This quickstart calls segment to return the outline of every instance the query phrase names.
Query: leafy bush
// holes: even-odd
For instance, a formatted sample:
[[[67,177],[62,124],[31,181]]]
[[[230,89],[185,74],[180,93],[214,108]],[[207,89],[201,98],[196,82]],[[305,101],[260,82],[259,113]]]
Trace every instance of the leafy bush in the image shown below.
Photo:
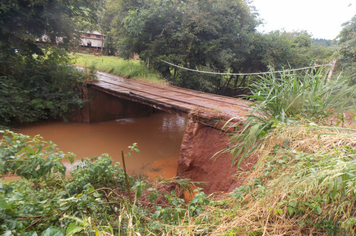
[[[57,149],[54,143],[43,141],[41,137],[37,136],[33,138],[7,130],[0,142],[0,176],[15,174],[23,178],[23,180],[13,181],[0,181],[0,234],[11,235],[53,235],[58,235],[83,233],[87,235],[135,235],[139,234],[146,235],[150,233],[161,234],[181,231],[176,225],[189,224],[192,218],[203,212],[205,206],[211,204],[206,195],[198,188],[192,201],[188,204],[177,194],[181,190],[176,186],[191,186],[191,181],[177,179],[170,182],[168,186],[175,188],[170,192],[159,190],[145,180],[139,180],[129,177],[129,186],[133,192],[134,201],[131,203],[128,199],[129,191],[126,191],[125,173],[119,164],[112,165],[112,160],[106,155],[89,159],[84,159],[76,165],[70,172],[71,176],[66,176],[66,169],[60,160],[64,158],[74,161],[74,154],[65,154]],[[130,147],[129,153],[138,150],[135,144]],[[203,218],[204,228],[209,223],[207,218]],[[165,180],[166,184],[170,181]]]
[[[105,187],[107,188],[125,190],[124,172],[119,163],[112,165],[112,161],[106,153],[101,156],[88,159],[84,159],[79,163],[76,164],[74,168],[70,170],[71,175],[73,183],[69,183],[66,187],[70,192],[79,192],[83,190],[88,189],[92,187],[97,188]]]
[[[65,118],[67,114],[77,107],[81,106],[82,102],[78,95],[76,90],[77,82],[82,80],[83,74],[76,69],[67,65],[68,59],[65,55],[65,52],[57,48],[48,49],[46,56],[40,56],[32,55],[31,57],[27,56],[16,55],[11,58],[11,64],[0,61],[0,64],[7,70],[0,72],[0,95],[2,98],[0,102],[0,123],[19,122],[24,123],[33,122],[41,119],[54,118]]]

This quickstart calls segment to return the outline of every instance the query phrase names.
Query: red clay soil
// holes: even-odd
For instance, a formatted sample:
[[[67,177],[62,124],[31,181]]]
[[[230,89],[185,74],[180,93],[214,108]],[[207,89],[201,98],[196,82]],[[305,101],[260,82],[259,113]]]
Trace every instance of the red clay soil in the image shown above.
[[[222,131],[197,123],[189,122],[186,129],[181,148],[180,158],[178,164],[177,175],[183,178],[189,178],[195,181],[205,182],[205,184],[201,186],[206,194],[217,192],[230,192],[235,188],[240,186],[247,175],[241,172],[252,170],[257,161],[257,157],[251,157],[241,163],[241,164],[238,172],[236,166],[237,165],[231,166],[232,158],[228,153],[223,153],[216,159],[211,158],[215,153],[227,147],[229,142],[228,134],[224,134]]]

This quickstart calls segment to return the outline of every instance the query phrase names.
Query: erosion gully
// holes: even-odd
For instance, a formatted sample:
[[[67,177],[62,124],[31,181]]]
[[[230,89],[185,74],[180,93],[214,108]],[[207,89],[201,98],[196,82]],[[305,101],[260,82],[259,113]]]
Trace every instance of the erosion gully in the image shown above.
[[[64,161],[67,168],[71,168],[76,162],[80,162],[82,158],[98,156],[104,153],[108,153],[115,162],[121,162],[121,149],[126,153],[129,151],[128,146],[137,143],[140,150],[140,154],[132,153],[134,157],[127,157],[125,160],[126,167],[130,174],[145,175],[152,179],[159,175],[163,175],[164,178],[170,178],[176,175],[180,148],[187,121],[186,118],[176,115],[163,112],[159,112],[144,118],[137,118],[123,119],[105,122],[84,124],[83,123],[44,122],[39,124],[24,126],[15,131],[32,136],[39,134],[43,137],[45,141],[51,141],[58,145],[59,149],[64,152],[72,152],[76,154],[77,158],[74,164]]]

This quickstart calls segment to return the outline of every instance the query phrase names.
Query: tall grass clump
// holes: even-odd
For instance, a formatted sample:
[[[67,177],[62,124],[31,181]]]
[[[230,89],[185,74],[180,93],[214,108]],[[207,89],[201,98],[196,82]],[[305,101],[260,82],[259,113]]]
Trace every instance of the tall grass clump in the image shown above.
[[[303,74],[299,74],[295,72],[287,72],[280,74],[273,73],[273,74],[261,76],[259,80],[251,84],[251,95],[246,96],[248,99],[253,101],[253,112],[247,118],[242,128],[232,137],[230,146],[226,151],[230,152],[234,154],[233,163],[240,156],[238,164],[261,143],[260,142],[269,130],[274,128],[277,122],[292,123],[300,121],[301,119],[319,123],[327,123],[330,115],[335,114],[343,120],[343,111],[351,110],[355,107],[356,97],[356,86],[349,86],[348,78],[337,77],[335,80],[328,80],[328,71],[321,68],[317,70],[311,69]]]
[[[152,70],[147,69],[146,65],[142,62],[138,60],[125,60],[121,58],[110,56],[103,56],[97,57],[92,55],[82,54],[75,54],[74,57],[75,62],[74,63],[75,65],[83,67],[87,67],[87,65],[94,65],[97,70],[106,72],[121,76],[127,78],[137,79],[143,81],[159,84],[164,84],[165,82],[158,73]]]

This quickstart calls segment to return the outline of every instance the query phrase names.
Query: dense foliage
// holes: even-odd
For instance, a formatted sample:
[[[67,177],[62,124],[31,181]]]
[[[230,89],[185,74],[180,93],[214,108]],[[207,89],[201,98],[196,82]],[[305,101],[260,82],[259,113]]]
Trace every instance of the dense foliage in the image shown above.
[[[5,0],[0,3],[0,94],[1,98],[0,105],[0,123],[5,123],[13,121],[20,122],[30,122],[49,117],[62,117],[70,111],[72,107],[78,106],[81,102],[75,92],[76,83],[82,76],[76,70],[67,66],[68,62],[66,49],[70,47],[70,42],[76,38],[75,22],[82,19],[95,20],[95,15],[93,10],[97,4],[97,1],[78,0],[74,1],[52,0],[31,0],[19,1]]]
[[[161,60],[166,60],[190,68],[220,72],[230,71],[235,72],[242,70],[242,63],[251,48],[251,40],[257,23],[250,8],[241,0],[228,0],[220,1],[212,0],[197,1],[193,0],[185,1],[168,0],[164,1],[132,1],[128,3],[114,0],[108,2],[108,9],[119,9],[117,16],[113,17],[112,24],[109,33],[116,36],[119,54],[127,58],[133,53],[138,53],[141,59],[157,70],[174,84],[189,88],[193,88],[210,92],[220,86],[221,76],[205,76],[201,80],[200,75],[188,73],[180,70],[172,69]],[[108,18],[111,11],[108,11]]]
[[[83,74],[76,69],[65,64],[67,59],[61,58],[64,55],[58,55],[58,53],[62,54],[61,49],[53,48],[51,52],[47,54],[47,57],[29,57],[17,55],[6,75],[0,76],[0,95],[2,99],[0,101],[0,123],[18,122],[22,122],[26,123],[49,118],[65,118],[68,113],[82,104],[76,91],[77,82],[82,79]]]
[[[133,1],[110,0],[106,2],[105,8],[100,17],[100,25],[107,37],[106,43],[111,52],[117,51],[118,55],[127,58],[134,53],[139,54],[141,60],[158,71],[165,78],[175,85],[207,92],[234,95],[239,92],[238,88],[246,86],[257,77],[249,76],[204,74],[183,70],[169,65],[162,61],[167,61],[186,68],[213,72],[232,73],[267,72],[270,66],[276,69],[301,67],[328,62],[332,53],[332,49],[312,44],[311,36],[304,32],[285,32],[277,31],[266,34],[257,33],[255,29],[258,24],[257,13],[251,4],[240,0],[226,0],[222,1],[210,0],[201,0],[179,1],[174,0],[156,1],[147,1],[143,0]]]
[[[0,234],[5,235],[71,235],[82,233],[86,235],[133,235],[164,234],[173,230],[175,226],[194,217],[202,212],[203,206],[211,203],[206,195],[199,189],[195,190],[196,196],[187,204],[181,196],[184,189],[189,190],[191,182],[185,180],[175,179],[155,186],[141,179],[128,178],[128,182],[133,201],[128,196],[124,172],[119,163],[113,164],[111,159],[105,154],[99,157],[78,161],[70,171],[70,175],[67,175],[66,168],[61,161],[66,158],[72,163],[76,159],[73,153],[64,154],[51,142],[44,142],[40,136],[32,137],[7,131],[0,142],[0,177],[16,174],[23,180],[7,181],[0,181]],[[126,156],[132,156],[132,152],[139,152],[135,143]]]
[[[79,0],[70,1],[60,0],[23,0],[19,1],[7,0],[1,1],[0,10],[0,60],[3,64],[10,56],[14,56],[18,53],[26,56],[34,54],[43,55],[44,53],[41,46],[36,43],[36,39],[41,40],[43,36],[46,36],[46,41],[53,45],[57,44],[60,40],[63,46],[69,46],[68,42],[78,36],[76,30],[76,23],[80,20],[94,21],[96,16],[94,10],[98,5],[99,1]],[[2,64],[2,70],[6,70],[6,65]]]
[[[338,63],[338,69],[343,71],[344,72],[346,76],[350,76],[353,84],[355,84],[356,82],[355,72],[356,70],[356,16],[354,16],[351,20],[343,24],[343,28],[340,33],[338,37],[338,43],[339,47],[338,56],[339,54]]]
[[[265,45],[260,52],[263,56],[262,64],[271,66],[276,70],[305,67],[310,66],[317,64],[328,64],[330,61],[333,54],[333,48],[329,47],[329,48],[314,44],[313,45],[313,40],[310,35],[303,31],[299,32],[295,32],[273,31],[263,36],[263,40]]]

